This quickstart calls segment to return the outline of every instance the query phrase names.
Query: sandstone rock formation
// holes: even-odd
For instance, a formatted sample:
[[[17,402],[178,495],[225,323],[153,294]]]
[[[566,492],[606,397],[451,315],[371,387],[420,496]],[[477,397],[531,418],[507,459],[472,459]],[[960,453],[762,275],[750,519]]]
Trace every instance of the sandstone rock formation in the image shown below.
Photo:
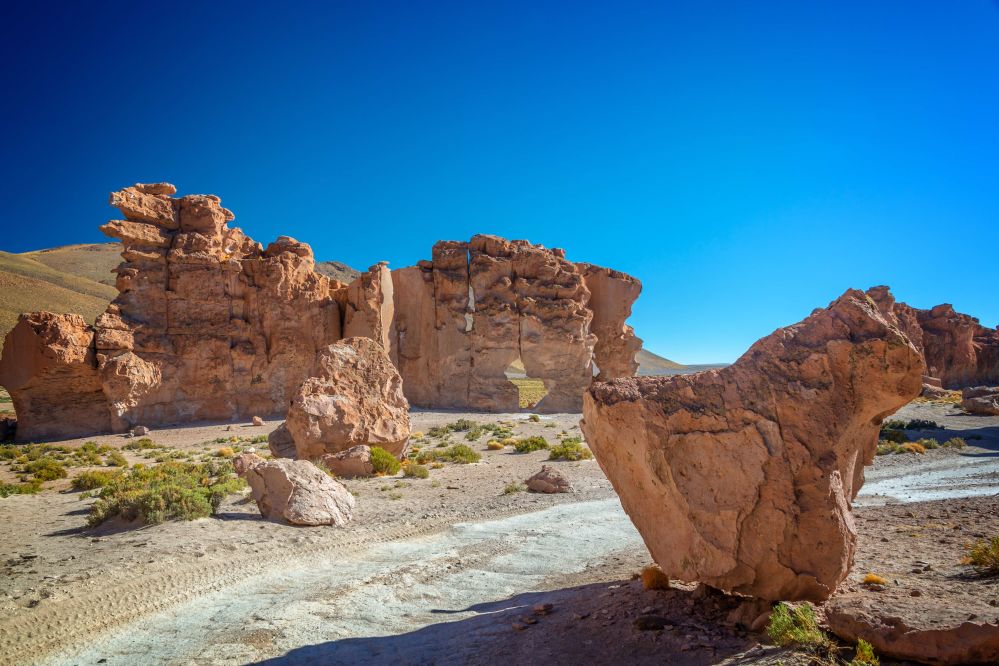
[[[603,379],[633,374],[640,341],[624,322],[640,289],[640,282],[617,271],[566,261],[564,251],[490,236],[474,236],[470,242],[442,241],[433,246],[432,259],[394,272],[378,263],[347,286],[318,273],[310,246],[283,235],[265,248],[228,224],[234,217],[215,195],[175,196],[175,186],[159,183],[133,185],[110,195],[124,219],[110,221],[100,229],[124,245],[116,282],[119,294],[91,329],[81,319],[34,313],[10,333],[0,364],[0,382],[11,394],[19,419],[17,438],[22,441],[105,431],[124,432],[139,423],[151,426],[205,420],[231,420],[283,415],[302,382],[316,371],[316,353],[344,337],[363,336],[379,342],[399,369],[407,396],[414,405],[504,411],[518,409],[518,391],[504,373],[519,357],[529,376],[542,379],[549,391],[535,411],[578,411],[595,362]]]
[[[634,355],[642,343],[624,323],[639,292],[641,283],[623,273],[567,261],[563,251],[479,234],[468,242],[442,241],[433,246],[432,260],[392,272],[395,306],[390,350],[403,378],[405,393],[413,405],[498,411],[517,411],[518,393],[504,373],[519,357],[529,377],[541,379],[549,392],[533,410],[540,412],[579,411],[583,391],[591,382],[593,360],[606,378],[634,374]]]
[[[286,423],[283,422],[268,435],[268,448],[273,456],[279,458],[295,458],[297,453],[294,440],[290,432],[288,431]]]
[[[320,525],[344,526],[351,520],[355,504],[354,498],[344,486],[334,480],[309,461],[281,459],[266,461],[252,454],[241,454],[234,462],[234,467],[239,475],[245,478],[262,515],[273,520],[285,520],[293,524],[313,526]]]
[[[553,493],[569,493],[573,492],[573,488],[569,480],[559,471],[548,465],[543,465],[541,470],[526,480],[525,483],[528,489],[533,492],[552,494]]]
[[[371,447],[363,445],[358,445],[334,454],[323,455],[321,461],[335,476],[348,478],[355,477],[365,477],[374,475],[374,466],[371,460]]]
[[[886,286],[878,286],[868,290],[867,294],[874,299],[883,313],[890,313],[896,317],[900,328],[924,356],[928,376],[939,380],[940,388],[956,389],[978,385],[999,383],[999,329],[990,329],[982,326],[977,318],[956,312],[951,304],[940,304],[928,310],[914,308],[904,303],[896,302]]]
[[[671,577],[765,599],[826,599],[850,570],[855,546],[855,532],[850,506],[863,481],[863,466],[873,461],[880,421],[919,394],[924,366],[921,354],[863,292],[852,290],[796,325],[781,329],[757,342],[731,367],[683,376],[632,378],[594,384],[585,395],[583,430],[587,441],[658,564]]]
[[[377,342],[365,337],[353,337],[331,345],[319,354],[315,374],[303,382],[294,395],[285,424],[295,444],[297,459],[318,459],[329,453],[336,453],[358,445],[379,446],[397,456],[403,455],[410,433],[409,406],[402,389],[402,379],[386,353]]]
[[[989,416],[994,416],[999,415],[999,386],[995,387],[985,387],[983,386],[966,388],[962,390],[962,401],[961,405],[964,410],[971,414]]]

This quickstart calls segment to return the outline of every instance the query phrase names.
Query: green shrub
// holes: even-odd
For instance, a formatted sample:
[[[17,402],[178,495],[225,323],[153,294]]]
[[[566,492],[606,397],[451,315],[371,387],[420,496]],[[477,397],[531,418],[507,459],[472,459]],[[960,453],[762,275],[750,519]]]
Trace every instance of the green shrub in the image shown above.
[[[982,570],[991,575],[995,575],[999,574],[999,536],[994,536],[988,541],[981,539],[975,543],[965,547],[968,553],[964,561],[964,563]]]
[[[830,645],[830,640],[819,627],[811,604],[805,603],[792,607],[784,603],[778,603],[773,608],[767,628],[767,634],[774,644],[782,647],[791,646],[824,647]]]
[[[942,445],[943,447],[947,448],[964,449],[967,445],[965,439],[957,437],[946,440]]]
[[[106,463],[107,466],[120,467],[127,467],[128,465],[127,461],[121,453],[117,451],[113,451],[107,456]]]
[[[435,458],[441,460],[462,464],[466,464],[478,462],[481,458],[480,454],[467,445],[463,444],[455,444],[442,451],[435,452]]]
[[[530,414],[528,418],[529,421],[534,422],[536,423],[541,421],[541,419],[540,415],[536,414]]]
[[[856,647],[854,659],[850,662],[849,666],[879,666],[879,660],[875,654],[872,645],[863,639],[859,639]]]
[[[939,448],[940,444],[936,439],[932,438],[922,438],[917,441],[917,444],[921,445],[925,450],[931,450]]]
[[[91,490],[104,487],[112,480],[121,475],[121,471],[101,470],[87,471],[82,472],[72,479],[72,488],[75,490]]]
[[[909,441],[907,436],[901,430],[887,429],[882,429],[879,435],[879,439],[889,442],[898,443],[900,444]]]
[[[494,439],[490,439],[487,444],[487,450],[501,450],[505,448],[504,443]]]
[[[503,492],[504,495],[512,494],[520,492],[527,492],[527,486],[520,482],[514,481],[506,485]]]
[[[905,429],[914,430],[940,429],[940,426],[935,421],[922,419],[912,419],[905,424]]]
[[[146,524],[154,524],[169,520],[191,520],[213,514],[226,496],[240,491],[246,484],[234,475],[230,460],[218,460],[202,464],[167,462],[155,467],[137,465],[127,472],[118,473],[103,486],[98,499],[91,507],[88,524],[94,527],[115,516],[119,516],[128,521],[139,519]]]
[[[590,450],[582,446],[582,440],[577,437],[568,437],[559,443],[552,446],[550,451],[549,460],[559,460],[576,461],[593,458],[592,454]]]
[[[380,475],[393,475],[399,472],[401,467],[400,461],[390,453],[381,447],[371,447],[371,461],[375,474]]]
[[[404,476],[408,477],[425,479],[429,477],[429,470],[426,466],[416,463],[411,463],[404,466],[403,467]]]
[[[549,445],[545,438],[541,436],[532,436],[518,440],[514,446],[517,453],[526,453],[548,449]]]
[[[906,422],[901,420],[895,419],[890,420],[886,421],[882,424],[882,429],[900,430],[904,430],[906,427]]]
[[[479,426],[475,426],[466,432],[465,439],[468,441],[475,441],[479,439],[485,431],[485,429]]]
[[[25,483],[16,484],[0,483],[0,498],[5,498],[12,495],[25,494],[36,494],[41,488],[41,481],[36,480],[32,480]]]
[[[162,448],[166,448],[157,444],[149,438],[144,437],[134,442],[131,442],[122,447],[125,450],[144,450]]]
[[[63,464],[51,457],[46,456],[30,462],[25,467],[24,471],[33,475],[36,480],[41,481],[49,481],[68,477],[67,470]]]
[[[877,446],[876,455],[883,455],[896,453],[900,450],[900,445],[896,443],[884,440],[881,440]]]

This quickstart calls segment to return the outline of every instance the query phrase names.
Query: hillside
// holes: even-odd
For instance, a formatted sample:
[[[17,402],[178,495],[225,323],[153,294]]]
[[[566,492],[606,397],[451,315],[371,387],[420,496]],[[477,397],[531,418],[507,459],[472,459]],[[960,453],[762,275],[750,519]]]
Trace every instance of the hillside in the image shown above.
[[[345,283],[349,283],[360,276],[360,272],[342,262],[334,261],[316,261],[316,271],[340,282]]]

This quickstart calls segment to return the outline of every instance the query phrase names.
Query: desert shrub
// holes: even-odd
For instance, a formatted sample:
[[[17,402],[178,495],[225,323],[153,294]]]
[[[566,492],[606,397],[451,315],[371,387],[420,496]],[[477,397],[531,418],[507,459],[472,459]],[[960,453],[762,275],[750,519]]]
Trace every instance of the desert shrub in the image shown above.
[[[240,491],[246,484],[233,474],[231,463],[227,460],[215,462],[200,464],[168,462],[155,467],[136,466],[127,472],[118,473],[103,486],[98,499],[91,507],[88,523],[93,527],[118,515],[129,521],[138,519],[148,525],[170,520],[191,520],[213,514],[226,496]]]
[[[900,447],[899,444],[889,441],[881,440],[878,445],[876,451],[876,455],[883,455],[897,453]]]
[[[512,494],[520,492],[527,492],[527,486],[519,481],[514,481],[507,484],[504,489],[503,494],[505,495]]]
[[[649,590],[665,590],[669,589],[670,585],[669,577],[665,574],[659,566],[654,563],[643,568],[640,575],[644,589]]]
[[[424,439],[425,436],[423,432],[419,431],[415,431],[411,433],[411,439],[418,440]]]
[[[879,666],[879,660],[875,654],[873,648],[870,643],[862,639],[859,639],[856,647],[854,659],[850,662],[849,666]]]
[[[119,451],[112,451],[107,457],[105,465],[109,466],[116,467],[127,467],[127,461]]]
[[[877,574],[873,573],[867,573],[862,580],[862,584],[867,585],[878,585],[882,586],[887,585],[888,581],[883,577]]]
[[[404,466],[403,467],[404,476],[414,478],[419,478],[424,479],[429,477],[429,470],[426,466],[416,463],[411,463]]]
[[[234,449],[231,447],[221,447],[215,452],[216,457],[225,458],[230,458],[234,457],[235,453]]]
[[[253,437],[248,441],[252,444],[262,444],[268,442],[268,435],[258,435]]]
[[[400,461],[393,455],[381,447],[371,447],[371,461],[375,474],[380,475],[393,475],[399,472],[401,467]]]
[[[517,453],[526,453],[548,449],[549,445],[546,439],[541,436],[531,436],[517,441],[514,446]]]
[[[582,440],[576,437],[565,439],[561,442],[552,446],[550,451],[549,460],[559,460],[576,461],[593,458],[592,454],[590,450],[582,446]]]
[[[914,430],[918,430],[939,429],[940,427],[935,421],[922,419],[912,419],[905,424],[905,429]]]
[[[530,414],[528,418],[529,421],[534,422],[536,423],[541,421],[541,419],[540,415],[536,414]]]
[[[965,439],[957,437],[946,440],[942,445],[943,447],[947,448],[964,449],[967,445]]]
[[[501,450],[505,448],[504,444],[492,438],[487,444],[487,450]]]
[[[778,603],[773,608],[767,628],[767,634],[774,644],[782,647],[789,646],[824,647],[830,645],[830,640],[819,627],[813,608],[808,602],[793,607],[784,603]]]
[[[986,573],[993,575],[999,575],[999,536],[994,536],[988,541],[981,539],[973,544],[966,547],[967,551],[967,555],[964,560],[965,564],[976,567]]]
[[[879,435],[879,439],[885,441],[895,443],[904,443],[908,441],[908,437],[901,430],[889,429],[882,429]]]
[[[891,419],[882,423],[882,430],[888,429],[893,430],[904,430],[906,427],[906,422],[902,420],[895,419]]]
[[[492,423],[488,424],[483,424],[481,428],[491,433],[494,438],[500,440],[512,436],[513,432],[512,428],[506,425],[497,423]]]
[[[0,446],[0,460],[13,460],[22,455],[22,447],[11,445]]]
[[[931,450],[939,448],[940,444],[936,439],[932,438],[922,438],[917,441],[917,444],[921,445],[925,450]]]
[[[25,483],[0,483],[0,498],[5,498],[12,495],[25,494],[35,494],[41,490],[41,481],[37,480],[32,480]]]
[[[926,449],[920,442],[908,442],[899,447],[898,453],[904,453],[925,454]]]
[[[44,482],[68,477],[66,468],[63,464],[51,457],[46,456],[30,462],[25,467],[24,471],[33,475],[36,480]]]
[[[432,438],[440,438],[450,433],[446,426],[436,426],[430,428],[427,433],[428,436]]]
[[[435,452],[435,457],[438,459],[461,464],[466,464],[478,462],[481,459],[481,455],[470,447],[464,444],[455,444],[442,451]]]
[[[72,479],[72,488],[75,490],[91,490],[104,487],[113,479],[120,475],[121,471],[101,470],[83,471]]]
[[[485,429],[477,425],[476,426],[468,430],[464,438],[468,441],[477,441],[482,435],[485,431]]]
[[[125,450],[146,450],[150,449],[165,448],[153,442],[150,438],[145,437],[133,442],[131,442],[122,447]]]

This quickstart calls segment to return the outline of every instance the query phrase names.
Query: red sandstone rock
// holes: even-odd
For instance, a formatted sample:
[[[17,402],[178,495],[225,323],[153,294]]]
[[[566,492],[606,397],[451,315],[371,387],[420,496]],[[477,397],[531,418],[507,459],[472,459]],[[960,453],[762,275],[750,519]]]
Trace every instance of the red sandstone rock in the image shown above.
[[[403,455],[410,435],[409,405],[402,391],[402,379],[381,346],[369,338],[358,337],[346,339],[328,347],[319,355],[316,374],[303,382],[295,395],[287,416],[286,427],[295,443],[298,459],[318,459],[326,454],[337,453],[358,445],[379,446],[397,456]]]
[[[865,293],[852,290],[799,323],[760,339],[732,366],[685,376],[632,378],[594,384],[585,396],[582,432],[658,564],[671,578],[702,582],[722,590],[768,599],[826,599],[850,570],[855,546],[855,531],[850,506],[863,481],[863,466],[873,461],[880,421],[919,394],[924,368],[921,355],[900,330],[883,316]]]
[[[970,387],[962,390],[962,409],[971,414],[989,416],[994,416],[999,415],[999,387]]]
[[[548,465],[543,465],[541,470],[526,480],[525,483],[528,489],[533,492],[552,494],[555,493],[569,493],[573,492],[573,487],[567,478],[559,471]]]
[[[642,340],[635,336],[633,328],[625,324],[631,313],[632,305],[641,292],[641,284],[637,279],[618,271],[589,264],[580,264],[586,285],[590,292],[589,308],[594,312],[591,330],[598,338],[594,348],[594,359],[599,370],[597,380],[604,381],[617,378],[634,376],[639,368],[635,357],[642,345]]]
[[[253,454],[241,454],[234,462],[234,467],[239,475],[245,478],[262,515],[273,520],[285,520],[291,524],[312,526],[323,525],[344,526],[351,520],[355,502],[354,498],[344,486],[334,480],[309,461],[282,459],[264,461]]]

